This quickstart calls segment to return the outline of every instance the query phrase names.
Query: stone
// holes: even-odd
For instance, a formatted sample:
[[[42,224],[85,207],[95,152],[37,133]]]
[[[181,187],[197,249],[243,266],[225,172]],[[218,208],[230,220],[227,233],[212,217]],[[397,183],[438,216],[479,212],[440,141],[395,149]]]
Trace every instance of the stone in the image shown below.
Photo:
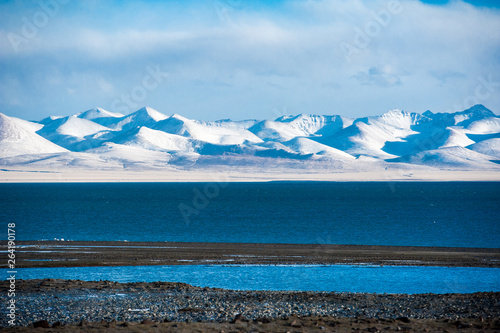
[[[34,328],[49,328],[51,327],[49,322],[46,320],[41,320],[39,321],[38,321],[34,323],[33,324]]]
[[[248,322],[248,320],[241,314],[237,314],[234,318],[230,323],[234,324],[238,322]]]

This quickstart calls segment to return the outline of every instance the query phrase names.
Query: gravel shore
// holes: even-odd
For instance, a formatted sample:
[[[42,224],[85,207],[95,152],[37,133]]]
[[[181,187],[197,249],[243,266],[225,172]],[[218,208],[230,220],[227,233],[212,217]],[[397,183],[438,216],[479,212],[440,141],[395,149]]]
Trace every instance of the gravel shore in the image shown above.
[[[56,326],[58,331],[87,331],[91,332],[118,331],[154,332],[173,331],[227,332],[252,331],[270,332],[279,331],[350,331],[353,327],[375,332],[383,330],[412,330],[439,329],[467,331],[500,331],[500,293],[449,294],[441,295],[431,294],[409,295],[348,293],[291,292],[265,291],[234,291],[210,288],[201,288],[179,283],[120,283],[104,281],[93,282],[45,279],[37,280],[17,281],[16,305],[18,310],[16,321],[18,328],[8,328],[5,307],[0,320],[1,331],[15,331],[22,332],[32,329],[34,325],[48,327]],[[0,303],[7,304],[8,283],[4,280],[0,285],[1,292]]]

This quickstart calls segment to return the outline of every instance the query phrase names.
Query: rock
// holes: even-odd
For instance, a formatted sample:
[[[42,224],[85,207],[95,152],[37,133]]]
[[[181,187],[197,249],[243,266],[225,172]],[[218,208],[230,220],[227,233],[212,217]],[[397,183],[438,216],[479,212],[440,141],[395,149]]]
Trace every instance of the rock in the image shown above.
[[[154,321],[147,319],[143,320],[141,322],[142,325],[154,325],[155,323]]]
[[[293,320],[291,324],[289,325],[292,327],[297,328],[302,326],[297,320]]]
[[[49,322],[46,320],[41,320],[39,321],[38,321],[34,323],[33,324],[34,328],[49,328],[51,327]]]
[[[270,323],[270,319],[266,317],[260,317],[262,318],[258,318],[257,317],[256,322],[259,322],[265,324]]]
[[[407,317],[399,317],[396,319],[404,323],[409,323],[412,321]]]
[[[459,329],[467,328],[471,328],[472,326],[472,324],[466,322],[458,321],[456,323],[455,321],[455,326]]]
[[[80,327],[86,326],[88,324],[86,320],[81,320],[79,324],[77,325]]]
[[[234,324],[238,322],[248,322],[248,320],[241,314],[237,314],[234,318],[230,323]]]

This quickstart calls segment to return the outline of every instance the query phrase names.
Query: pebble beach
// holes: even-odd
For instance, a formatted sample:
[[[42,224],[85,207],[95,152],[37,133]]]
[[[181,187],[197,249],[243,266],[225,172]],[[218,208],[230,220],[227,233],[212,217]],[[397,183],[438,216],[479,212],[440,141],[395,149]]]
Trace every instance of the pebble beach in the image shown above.
[[[440,328],[448,330],[473,331],[496,331],[500,329],[500,293],[450,294],[443,295],[429,294],[407,295],[348,293],[285,292],[281,291],[235,291],[219,289],[194,287],[186,284],[161,282],[153,283],[131,283],[123,284],[107,281],[87,282],[83,281],[46,279],[18,281],[19,293],[17,297],[19,327],[7,328],[6,315],[2,316],[0,323],[3,331],[23,332],[37,327],[61,331],[152,331],[211,331],[218,332],[263,331],[335,331],[354,328],[370,329],[374,332],[385,330],[423,330],[427,328]],[[3,299],[8,288],[7,282],[1,284]]]

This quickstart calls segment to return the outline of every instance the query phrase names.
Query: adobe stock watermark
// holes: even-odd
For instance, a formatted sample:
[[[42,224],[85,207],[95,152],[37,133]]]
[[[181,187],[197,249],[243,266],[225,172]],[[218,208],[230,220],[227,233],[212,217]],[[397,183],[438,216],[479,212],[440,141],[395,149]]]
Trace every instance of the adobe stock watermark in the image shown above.
[[[445,125],[441,127],[434,128],[431,133],[421,140],[417,142],[415,146],[409,154],[410,157],[421,152],[437,149],[441,145],[445,142],[448,136],[448,126],[454,126],[455,124],[454,112],[461,111],[471,107],[474,105],[481,104],[492,96],[500,86],[500,82],[494,81],[492,73],[486,78],[480,75],[478,78],[478,83],[474,89],[474,93],[467,96],[459,103],[453,104],[453,106],[445,111],[440,119]],[[404,168],[392,168],[390,169],[385,169],[389,172],[383,174],[392,192],[396,191],[394,180],[408,179],[412,172]],[[407,162],[412,162],[408,160]]]
[[[369,46],[373,39],[377,37],[381,33],[383,29],[388,27],[392,21],[394,15],[399,15],[404,10],[399,0],[391,0],[386,4],[386,9],[382,9],[377,12],[371,12],[372,20],[366,22],[362,28],[355,27],[355,34],[351,43],[343,41],[338,45],[343,55],[347,62],[351,62],[353,56],[359,55],[361,51]]]
[[[230,23],[231,21],[231,13],[233,12],[242,5],[242,0],[214,0],[213,5],[218,16],[220,20],[221,21],[225,23]]]
[[[272,110],[273,114],[278,118],[289,116],[289,113],[287,111],[287,106],[285,106],[280,109],[276,107],[273,107]]]
[[[38,2],[39,9],[30,17],[23,16],[21,19],[22,25],[20,29],[20,33],[10,32],[7,34],[7,38],[15,52],[19,52],[21,46],[26,44],[38,35],[39,31],[48,25],[51,19],[57,15],[61,7],[67,4],[71,0],[44,0]]]
[[[479,76],[477,80],[479,81],[474,89],[474,93],[467,96],[463,99],[462,103],[454,104],[452,108],[446,110],[445,112],[453,112],[463,110],[474,105],[479,104],[490,98],[495,91],[500,87],[500,81],[493,81],[493,76],[490,72],[489,77],[485,78],[483,76]]]
[[[194,187],[193,190],[193,197],[191,202],[185,203],[181,203],[177,206],[183,218],[185,224],[189,226],[191,222],[190,218],[194,215],[197,215],[208,206],[213,199],[217,198],[220,194],[221,189],[225,188],[229,181],[229,177],[224,174],[216,176],[212,176],[213,181],[205,184],[202,188]]]
[[[127,114],[139,107],[140,103],[146,99],[148,95],[148,93],[158,88],[158,87],[168,76],[168,72],[163,72],[158,64],[154,68],[149,65],[145,68],[146,73],[143,78],[140,84],[137,85],[132,88],[129,93],[123,94],[112,102],[111,106],[112,110],[126,114]]]

